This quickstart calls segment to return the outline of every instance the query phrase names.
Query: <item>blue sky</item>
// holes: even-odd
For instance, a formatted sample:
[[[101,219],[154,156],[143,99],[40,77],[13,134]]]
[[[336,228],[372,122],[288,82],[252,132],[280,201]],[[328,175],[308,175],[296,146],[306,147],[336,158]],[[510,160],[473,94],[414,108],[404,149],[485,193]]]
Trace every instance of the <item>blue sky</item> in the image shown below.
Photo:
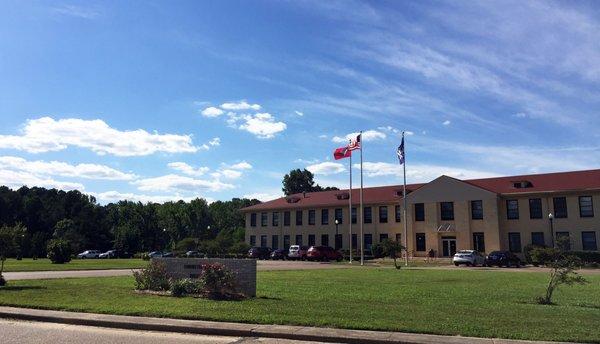
[[[596,2],[452,1],[105,1],[3,1],[0,5],[0,183],[17,189],[20,185],[81,189],[104,203],[122,199],[157,201],[202,197],[213,200],[244,196],[268,199],[281,195],[281,177],[292,168],[310,168],[320,184],[347,187],[348,160],[332,161],[332,149],[343,145],[348,134],[364,130],[365,185],[397,184],[403,178],[394,153],[402,130],[407,131],[407,170],[409,182],[428,181],[442,174],[465,178],[597,168],[600,164],[600,7]]]

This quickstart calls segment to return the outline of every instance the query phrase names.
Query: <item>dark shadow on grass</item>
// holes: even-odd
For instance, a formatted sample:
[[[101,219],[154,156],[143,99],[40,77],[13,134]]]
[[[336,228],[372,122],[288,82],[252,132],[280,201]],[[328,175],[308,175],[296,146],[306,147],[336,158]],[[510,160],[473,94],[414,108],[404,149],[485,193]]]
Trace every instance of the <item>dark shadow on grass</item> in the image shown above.
[[[34,290],[47,289],[46,287],[40,286],[13,286],[10,285],[6,286],[0,287],[0,292],[5,291],[15,291],[30,290]]]
[[[255,298],[257,299],[272,300],[281,301],[282,299],[283,298],[273,297],[263,296],[259,296]]]
[[[587,304],[583,303],[580,303],[575,305],[578,307],[587,308],[595,309],[599,309],[600,311],[600,305]]]

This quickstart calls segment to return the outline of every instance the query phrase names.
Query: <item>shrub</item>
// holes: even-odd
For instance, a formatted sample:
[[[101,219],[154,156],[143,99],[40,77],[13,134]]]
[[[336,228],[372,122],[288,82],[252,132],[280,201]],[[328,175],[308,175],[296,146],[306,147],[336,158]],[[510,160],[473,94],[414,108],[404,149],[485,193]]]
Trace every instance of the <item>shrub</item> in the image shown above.
[[[586,251],[574,251],[567,253],[572,256],[576,257],[581,260],[584,265],[592,267],[600,265],[600,252]]]
[[[556,258],[557,250],[553,248],[548,247],[534,246],[530,251],[529,255],[530,255],[531,262],[535,265],[547,265],[553,262]]]
[[[371,247],[372,254],[374,258],[383,258],[384,256],[384,249],[382,244],[380,243],[376,243],[378,244],[373,244]]]
[[[251,248],[250,245],[244,242],[236,242],[229,248],[230,253],[238,255],[246,255],[249,249]]]
[[[48,242],[47,249],[48,258],[55,264],[61,264],[69,262],[71,259],[71,248],[70,243],[66,241],[61,239],[53,239]]]
[[[177,297],[181,297],[187,295],[197,295],[201,293],[203,288],[200,280],[196,279],[185,278],[183,279],[171,279],[170,284],[171,295]]]
[[[154,260],[150,262],[147,268],[144,268],[139,271],[135,271],[133,274],[135,281],[135,290],[143,290],[162,291],[169,290],[170,286],[169,277],[166,271],[166,267],[164,263]]]
[[[148,253],[142,253],[141,255],[141,259],[146,260],[146,261],[150,260],[150,257]]]
[[[2,275],[0,275],[0,287],[4,286],[6,285],[6,281]]]
[[[215,263],[213,264],[206,264],[202,265],[202,273],[200,277],[200,282],[202,286],[202,294],[206,297],[212,299],[218,299],[218,300],[239,298],[241,296],[237,292],[234,273],[221,264]]]

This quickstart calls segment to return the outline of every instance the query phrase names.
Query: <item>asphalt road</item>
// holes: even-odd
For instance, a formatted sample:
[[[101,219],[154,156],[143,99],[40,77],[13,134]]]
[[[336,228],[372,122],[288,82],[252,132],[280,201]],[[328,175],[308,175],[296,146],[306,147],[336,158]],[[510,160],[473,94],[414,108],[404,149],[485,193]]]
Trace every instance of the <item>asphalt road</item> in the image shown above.
[[[166,343],[173,344],[206,343],[259,344],[285,344],[318,343],[314,342],[296,341],[279,339],[214,336],[157,332],[113,329],[85,326],[57,324],[53,323],[17,321],[0,319],[0,342],[4,344],[45,344],[50,343],[73,344],[94,344],[98,343],[123,344],[149,344]]]
[[[132,269],[114,269],[112,270],[81,270],[59,271],[40,271],[18,272],[7,272],[3,273],[5,279],[10,280],[52,279],[57,278],[99,277],[118,276],[122,276],[131,275]],[[274,261],[269,260],[265,261],[257,261],[257,270],[262,271],[289,270],[309,270],[320,269],[347,268],[359,265],[341,264],[323,263],[319,262],[297,261]]]

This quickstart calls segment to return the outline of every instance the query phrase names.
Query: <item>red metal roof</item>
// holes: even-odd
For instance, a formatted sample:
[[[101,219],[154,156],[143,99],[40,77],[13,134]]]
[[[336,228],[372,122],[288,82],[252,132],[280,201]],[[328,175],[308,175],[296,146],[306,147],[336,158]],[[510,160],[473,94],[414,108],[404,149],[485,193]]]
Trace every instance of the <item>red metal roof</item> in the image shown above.
[[[593,170],[566,172],[500,177],[480,179],[462,180],[465,182],[495,193],[502,194],[547,192],[557,192],[600,189],[600,169]],[[348,205],[348,199],[338,199],[337,195],[349,193],[347,189],[342,190],[296,194],[269,201],[242,209],[244,211],[254,211],[275,209],[343,206]],[[364,188],[363,192],[364,204],[392,203],[401,200],[402,185],[387,186]],[[352,189],[352,204],[359,204],[359,189]],[[406,192],[411,192],[426,184],[408,184]],[[532,187],[518,188],[513,185],[517,182],[530,182]],[[293,204],[287,201],[292,197],[298,201]]]

